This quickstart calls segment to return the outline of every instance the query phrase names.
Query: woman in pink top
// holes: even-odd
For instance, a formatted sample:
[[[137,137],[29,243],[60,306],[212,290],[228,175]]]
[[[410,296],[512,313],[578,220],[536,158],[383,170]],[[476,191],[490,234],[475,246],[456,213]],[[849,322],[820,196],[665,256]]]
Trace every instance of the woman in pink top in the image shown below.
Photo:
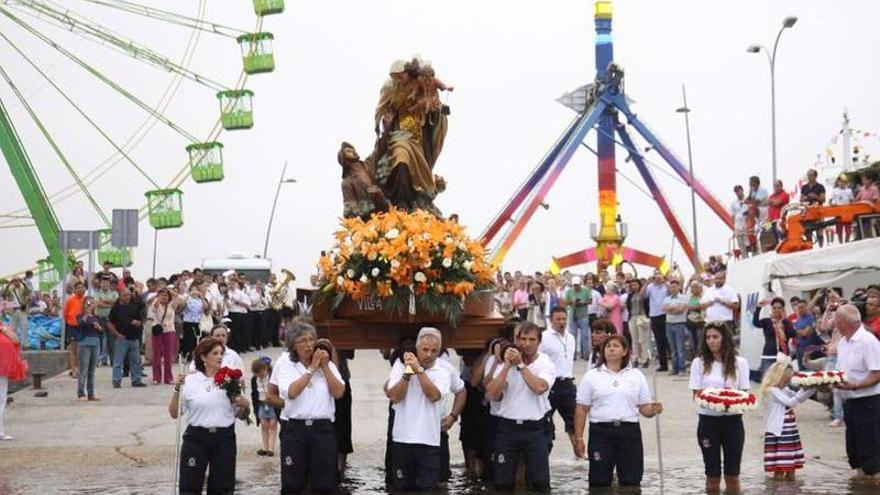
[[[517,288],[513,293],[511,302],[515,313],[517,314],[522,321],[526,321],[528,314],[529,297],[528,282],[524,279],[523,279],[517,283]]]
[[[623,307],[618,293],[618,289],[616,285],[610,283],[606,285],[606,294],[600,299],[600,304],[606,311],[606,317],[614,326],[617,334],[623,334],[623,324],[622,315]]]
[[[876,201],[880,200],[880,190],[873,180],[874,179],[867,174],[861,176],[861,183],[862,185],[856,196],[855,201]]]

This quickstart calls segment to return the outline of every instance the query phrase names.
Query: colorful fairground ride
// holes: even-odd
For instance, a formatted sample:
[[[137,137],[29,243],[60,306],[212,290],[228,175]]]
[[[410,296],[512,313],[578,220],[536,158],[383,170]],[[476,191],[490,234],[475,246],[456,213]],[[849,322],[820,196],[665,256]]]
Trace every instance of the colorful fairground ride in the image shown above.
[[[599,223],[591,225],[591,236],[596,245],[564,256],[553,257],[551,271],[557,272],[568,267],[595,262],[602,268],[609,266],[619,267],[623,264],[639,264],[658,268],[665,273],[671,267],[665,258],[623,245],[628,230],[619,217],[616,181],[619,170],[616,158],[616,146],[622,148],[628,157],[625,161],[633,164],[684,252],[696,271],[701,266],[695,248],[648,165],[660,166],[646,157],[646,149],[656,151],[662,159],[709,207],[728,228],[733,229],[733,221],[728,211],[631,109],[624,87],[624,72],[613,60],[613,43],[611,34],[612,8],[610,0],[595,1],[595,48],[596,74],[595,81],[561,97],[559,102],[578,113],[575,118],[482,234],[482,242],[494,251],[493,263],[499,266],[537,209],[545,205],[544,199],[576,151],[582,146],[598,157],[598,183]],[[597,150],[590,148],[585,142],[588,133],[595,129],[597,137]],[[648,143],[647,148],[636,145],[630,127]]]
[[[0,3],[0,36],[10,62],[0,67],[5,89],[0,94],[0,148],[26,207],[0,213],[0,229],[37,229],[48,255],[37,262],[36,271],[44,291],[56,285],[63,267],[83,253],[63,252],[57,241],[62,228],[55,210],[63,200],[85,198],[107,230],[112,226],[105,209],[91,192],[97,188],[128,188],[143,178],[149,190],[131,190],[131,197],[146,197],[138,215],[155,229],[176,229],[184,225],[183,187],[188,178],[199,184],[224,180],[224,144],[219,140],[224,131],[251,129],[254,125],[253,92],[245,87],[250,75],[273,72],[276,63],[273,48],[274,35],[265,29],[266,17],[284,12],[284,0],[254,0],[223,8],[235,19],[246,19],[249,11],[255,20],[250,30],[229,26],[208,17],[209,1],[186,3],[164,1],[135,2],[127,0],[21,0]],[[156,168],[138,159],[168,141],[151,130],[164,127],[179,144],[183,165],[170,177],[156,178]],[[172,116],[184,89],[188,105],[220,106],[218,116],[197,131],[188,130],[183,116]],[[48,143],[53,164],[40,159],[40,171],[54,179],[65,173],[73,179],[67,186],[47,192],[27,151]],[[65,150],[79,146],[86,132],[107,148],[109,155],[92,163],[71,159]],[[119,266],[132,264],[131,248],[117,248],[110,244],[110,230],[102,231],[97,260]],[[108,183],[108,172],[117,166],[130,167],[133,179],[124,183]],[[64,109],[80,120],[52,128],[51,118]],[[147,92],[140,80],[148,77],[168,82],[163,91]],[[130,112],[134,131],[124,130],[109,121],[125,112]],[[102,90],[113,94],[90,107],[78,93],[99,94]],[[227,51],[231,64],[216,64],[217,53],[201,47],[207,46]],[[230,84],[216,81],[213,74],[203,72],[204,68],[228,69],[222,78],[233,80]],[[70,83],[72,73],[89,84]],[[51,98],[50,115],[39,115]],[[32,103],[38,90],[40,101]],[[181,53],[175,58],[164,52]],[[109,67],[112,56],[117,66]]]

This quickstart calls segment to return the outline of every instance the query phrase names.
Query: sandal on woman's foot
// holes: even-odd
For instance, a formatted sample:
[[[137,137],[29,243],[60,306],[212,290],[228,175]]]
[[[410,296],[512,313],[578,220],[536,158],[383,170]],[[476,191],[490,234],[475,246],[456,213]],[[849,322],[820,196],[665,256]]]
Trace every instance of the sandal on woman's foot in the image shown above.
[[[272,451],[265,451],[265,455],[269,457],[273,457],[274,456],[274,452]]]
[[[260,449],[256,452],[258,456],[264,456],[266,455],[266,451],[262,449]]]

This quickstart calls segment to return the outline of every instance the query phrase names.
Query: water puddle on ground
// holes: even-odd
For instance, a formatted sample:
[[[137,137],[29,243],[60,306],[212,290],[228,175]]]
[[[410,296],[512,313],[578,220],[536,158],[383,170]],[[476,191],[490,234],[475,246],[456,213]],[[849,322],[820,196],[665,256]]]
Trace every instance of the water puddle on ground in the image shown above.
[[[72,467],[70,472],[44,472],[44,476],[21,483],[9,480],[9,473],[0,473],[0,494],[19,495],[41,494],[112,495],[146,495],[173,494],[169,471],[152,468],[134,468],[98,473],[81,472]],[[588,491],[585,466],[572,464],[552,465],[552,489],[554,494],[585,494],[691,495],[700,493],[704,482],[701,462],[698,466],[669,470],[665,474],[662,489],[657,470],[647,470],[640,490],[616,488]],[[869,481],[857,481],[842,473],[832,476],[811,476],[808,469],[796,482],[777,482],[761,476],[743,476],[743,495],[827,495],[831,494],[870,495],[880,494],[880,484]],[[277,464],[262,463],[239,466],[236,494],[274,494],[280,491]],[[384,493],[384,471],[379,467],[354,465],[347,473],[347,478],[340,487],[340,494]],[[455,494],[490,494],[494,492],[464,473],[460,467],[453,469],[453,477],[444,493]]]

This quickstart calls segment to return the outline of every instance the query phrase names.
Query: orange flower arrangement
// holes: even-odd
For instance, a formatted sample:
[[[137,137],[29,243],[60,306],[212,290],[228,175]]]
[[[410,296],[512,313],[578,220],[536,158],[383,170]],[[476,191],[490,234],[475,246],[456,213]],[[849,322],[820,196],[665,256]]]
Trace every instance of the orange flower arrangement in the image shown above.
[[[495,268],[485,259],[486,253],[481,243],[470,238],[466,233],[464,227],[455,222],[438,218],[422,210],[409,213],[392,208],[389,212],[373,214],[368,222],[358,218],[344,219],[340,230],[335,233],[336,245],[318,261],[323,291],[357,300],[369,297],[380,297],[390,301],[389,307],[400,307],[413,297],[431,312],[455,313],[455,306],[461,307],[463,300],[477,290],[493,288]]]

